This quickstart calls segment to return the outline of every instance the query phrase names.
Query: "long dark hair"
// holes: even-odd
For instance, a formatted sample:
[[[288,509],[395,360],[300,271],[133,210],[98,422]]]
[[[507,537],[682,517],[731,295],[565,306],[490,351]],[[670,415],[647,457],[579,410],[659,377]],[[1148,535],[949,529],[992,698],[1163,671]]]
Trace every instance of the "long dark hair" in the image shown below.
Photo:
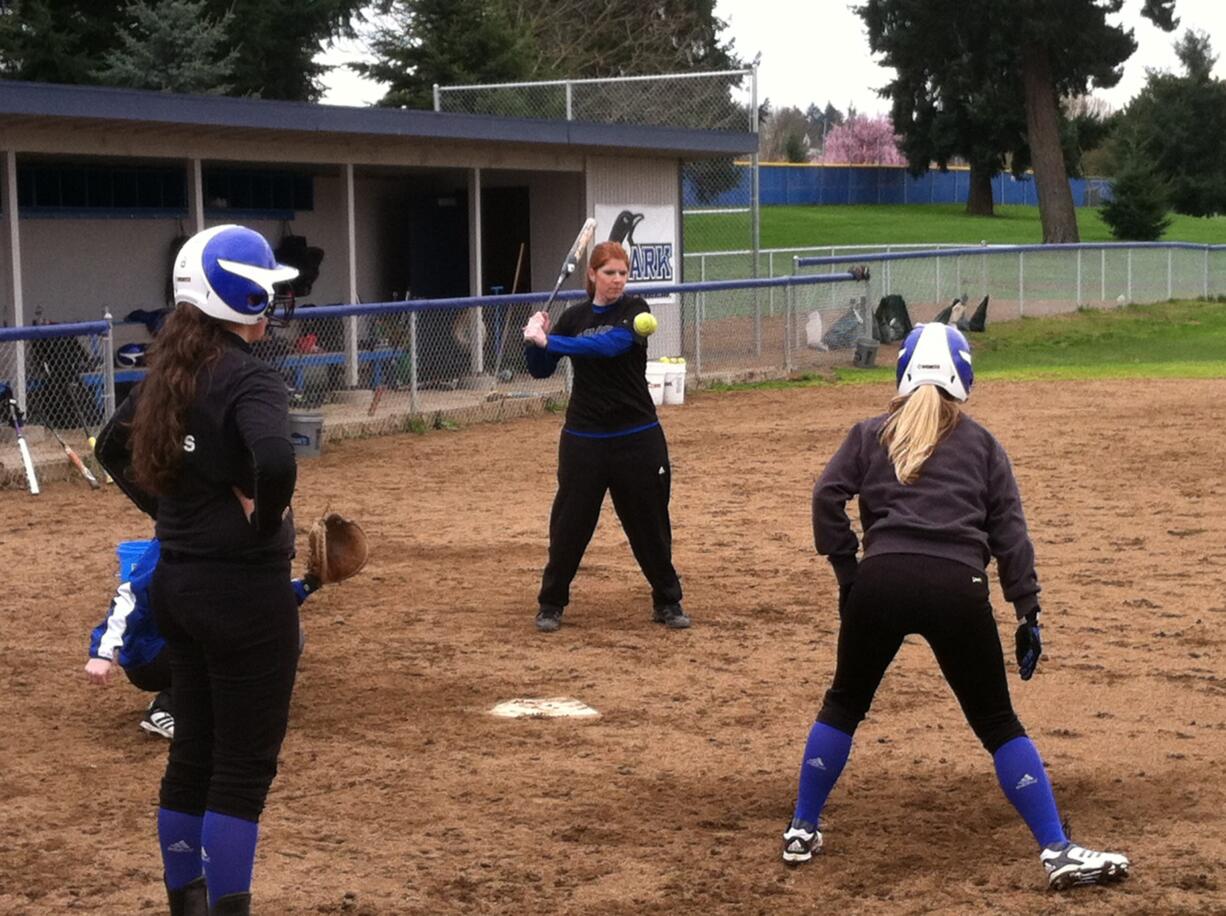
[[[131,426],[131,463],[136,482],[153,494],[163,494],[171,487],[182,461],[187,415],[196,395],[197,379],[200,370],[220,358],[226,331],[221,323],[188,303],[179,303],[166,320],[149,349],[149,372],[140,385],[140,392]]]
[[[626,251],[621,243],[614,241],[604,241],[595,246],[590,257],[588,266],[590,271],[597,271],[607,262],[613,260],[621,260],[629,269],[630,262]],[[586,287],[589,298],[594,297],[595,293],[595,284],[589,277],[586,282]]]

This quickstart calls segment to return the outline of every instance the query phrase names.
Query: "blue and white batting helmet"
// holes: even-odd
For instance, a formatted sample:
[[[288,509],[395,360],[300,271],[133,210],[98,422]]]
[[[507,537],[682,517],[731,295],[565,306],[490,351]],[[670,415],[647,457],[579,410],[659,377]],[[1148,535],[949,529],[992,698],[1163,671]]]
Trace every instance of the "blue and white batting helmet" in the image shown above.
[[[114,362],[116,367],[125,369],[142,367],[146,365],[147,347],[144,343],[129,343],[118,348],[115,352]]]
[[[176,302],[187,302],[216,319],[243,324],[254,324],[271,311],[274,295],[274,285],[294,279],[299,274],[296,268],[278,264],[271,248],[262,235],[250,229],[235,225],[223,225],[204,230],[191,237],[181,248],[174,265],[174,297]]]
[[[968,398],[974,377],[969,344],[963,334],[955,328],[938,322],[917,325],[908,335],[900,348],[897,366],[898,395],[906,396],[922,385],[935,385],[959,401],[964,401]]]

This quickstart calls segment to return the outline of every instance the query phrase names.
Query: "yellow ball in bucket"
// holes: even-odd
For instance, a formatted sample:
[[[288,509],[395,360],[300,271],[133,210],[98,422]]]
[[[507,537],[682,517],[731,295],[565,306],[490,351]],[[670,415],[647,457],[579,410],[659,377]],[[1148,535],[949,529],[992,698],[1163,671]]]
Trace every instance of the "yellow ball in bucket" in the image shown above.
[[[637,315],[634,320],[633,324],[636,334],[645,337],[649,336],[657,330],[658,326],[658,322],[655,316],[646,312]]]

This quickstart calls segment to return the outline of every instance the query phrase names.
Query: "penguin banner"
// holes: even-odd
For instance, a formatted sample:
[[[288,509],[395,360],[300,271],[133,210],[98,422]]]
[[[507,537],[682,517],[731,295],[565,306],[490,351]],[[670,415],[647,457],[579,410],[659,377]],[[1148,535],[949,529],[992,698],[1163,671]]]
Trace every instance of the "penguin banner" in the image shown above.
[[[678,249],[676,208],[672,206],[647,205],[626,203],[619,205],[596,205],[594,214],[598,225],[596,241],[606,240],[619,241],[625,248],[630,258],[628,291],[632,292],[635,284],[677,283],[679,270],[676,258]]]

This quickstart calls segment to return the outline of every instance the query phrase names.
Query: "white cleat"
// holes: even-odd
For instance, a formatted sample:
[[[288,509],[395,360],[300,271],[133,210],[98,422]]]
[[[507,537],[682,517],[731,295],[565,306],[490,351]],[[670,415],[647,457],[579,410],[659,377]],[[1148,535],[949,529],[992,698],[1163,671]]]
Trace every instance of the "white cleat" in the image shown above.
[[[1049,889],[1061,891],[1077,885],[1114,883],[1128,877],[1130,865],[1128,858],[1122,854],[1094,851],[1068,842],[1063,844],[1053,844],[1043,849],[1039,856],[1048,876]]]
[[[782,860],[789,865],[797,865],[810,861],[815,853],[820,851],[823,840],[821,832],[815,829],[810,831],[801,827],[789,826],[783,836],[783,843]]]

